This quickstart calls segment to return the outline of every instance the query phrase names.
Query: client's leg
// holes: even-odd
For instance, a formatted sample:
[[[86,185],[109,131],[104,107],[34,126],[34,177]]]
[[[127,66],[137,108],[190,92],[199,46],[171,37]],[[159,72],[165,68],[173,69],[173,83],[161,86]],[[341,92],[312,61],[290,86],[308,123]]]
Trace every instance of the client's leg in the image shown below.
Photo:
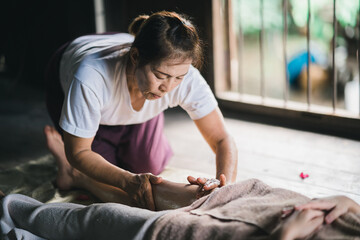
[[[187,206],[194,202],[196,199],[197,192],[200,188],[196,185],[191,185],[187,184],[179,183],[163,180],[163,182],[159,184],[152,186],[153,194],[156,210],[163,210],[174,209]]]
[[[26,233],[28,231],[34,234],[47,239],[123,239],[133,239],[139,232],[144,232],[144,225],[146,221],[156,218],[165,213],[159,212],[153,212],[148,210],[129,207],[121,204],[110,203],[102,204],[94,204],[87,207],[82,205],[67,203],[56,203],[44,204],[37,201],[24,195],[13,194],[7,196],[2,200],[0,226],[3,234],[7,235],[12,231],[21,230]]]
[[[56,180],[58,187],[63,190],[67,190],[74,187],[88,190],[102,201],[105,202],[113,202],[126,204],[131,206],[132,204],[131,200],[125,192],[118,188],[98,182],[75,169],[68,163],[65,153],[64,146],[61,136],[53,127],[46,126],[44,130],[46,137],[48,148],[55,157],[58,167],[58,172]],[[153,192],[155,204],[157,210],[172,209],[186,206],[193,202],[196,198],[196,194],[199,186],[176,183],[164,180],[160,185],[153,185]]]

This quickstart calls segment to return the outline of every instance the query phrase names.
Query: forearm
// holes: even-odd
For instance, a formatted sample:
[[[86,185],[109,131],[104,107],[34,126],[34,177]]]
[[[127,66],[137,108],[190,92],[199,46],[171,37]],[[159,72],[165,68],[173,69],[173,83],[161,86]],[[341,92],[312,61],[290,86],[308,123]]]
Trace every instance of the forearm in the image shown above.
[[[100,155],[90,150],[84,150],[74,155],[67,153],[67,157],[69,161],[72,166],[88,176],[100,182],[117,187],[124,189],[126,183],[126,179],[132,175],[131,173],[116,166],[110,163],[106,160]]]
[[[229,182],[235,182],[236,180],[237,172],[238,154],[236,145],[234,141],[231,136],[228,136],[222,140],[217,144],[216,151],[216,178],[220,179],[219,178],[220,174],[225,174],[226,178]]]
[[[292,229],[289,229],[285,227],[283,223],[279,223],[278,227],[270,234],[269,239],[270,240],[294,240],[293,233]]]

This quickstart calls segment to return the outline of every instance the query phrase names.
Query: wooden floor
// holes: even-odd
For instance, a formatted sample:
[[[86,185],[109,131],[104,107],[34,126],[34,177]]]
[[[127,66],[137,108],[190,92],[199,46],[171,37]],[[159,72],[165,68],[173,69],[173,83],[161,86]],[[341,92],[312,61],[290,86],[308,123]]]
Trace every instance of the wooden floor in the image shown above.
[[[231,119],[225,119],[228,130],[235,139],[239,153],[238,172],[237,181],[253,178],[257,178],[274,187],[280,187],[296,191],[311,197],[318,197],[341,194],[346,195],[360,203],[360,142],[336,137],[301,131]],[[204,173],[204,175],[215,175],[215,157],[210,148],[203,139],[195,125],[184,112],[173,111],[166,114],[165,133],[173,148],[175,154],[170,163],[170,167],[184,168]],[[309,174],[309,178],[302,180],[299,176],[301,172]]]

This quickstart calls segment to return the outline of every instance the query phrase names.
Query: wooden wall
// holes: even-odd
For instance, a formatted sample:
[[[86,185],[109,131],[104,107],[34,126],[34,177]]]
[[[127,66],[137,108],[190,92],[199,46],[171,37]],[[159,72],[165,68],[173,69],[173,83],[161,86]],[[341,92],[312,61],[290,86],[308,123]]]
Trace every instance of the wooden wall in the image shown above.
[[[4,76],[10,79],[14,82],[19,82],[32,85],[38,87],[43,87],[43,75],[45,67],[52,53],[60,46],[67,41],[81,35],[95,32],[94,9],[92,1],[86,0],[38,0],[34,1],[24,0],[12,0],[10,1],[1,1],[0,6],[0,29],[1,33],[0,42],[0,55],[5,55],[7,68],[6,72],[0,73]]]
[[[5,54],[7,66],[7,72],[0,72],[0,76],[5,75],[12,78],[12,81],[26,83],[39,87],[43,87],[43,73],[46,65],[52,53],[63,43],[81,35],[95,33],[95,23],[94,4],[92,0],[39,0],[35,1],[23,0],[13,0],[9,1],[1,1],[0,6],[0,29],[1,33],[0,44],[0,56]],[[163,10],[176,11],[189,15],[198,27],[202,38],[206,44],[205,52],[206,62],[202,71],[203,75],[209,82],[213,86],[212,53],[211,0],[184,0],[180,1],[158,0],[154,1],[144,0],[104,0],[107,31],[123,32],[127,32],[127,28],[132,19],[141,14],[150,14],[157,11]]]

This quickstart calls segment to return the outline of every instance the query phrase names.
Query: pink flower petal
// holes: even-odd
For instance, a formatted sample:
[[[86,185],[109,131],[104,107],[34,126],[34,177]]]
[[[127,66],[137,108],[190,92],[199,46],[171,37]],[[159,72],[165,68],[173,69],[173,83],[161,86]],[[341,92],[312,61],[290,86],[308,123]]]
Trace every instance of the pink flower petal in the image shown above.
[[[304,179],[309,177],[309,174],[306,174],[302,172],[301,171],[300,176],[303,180]]]

